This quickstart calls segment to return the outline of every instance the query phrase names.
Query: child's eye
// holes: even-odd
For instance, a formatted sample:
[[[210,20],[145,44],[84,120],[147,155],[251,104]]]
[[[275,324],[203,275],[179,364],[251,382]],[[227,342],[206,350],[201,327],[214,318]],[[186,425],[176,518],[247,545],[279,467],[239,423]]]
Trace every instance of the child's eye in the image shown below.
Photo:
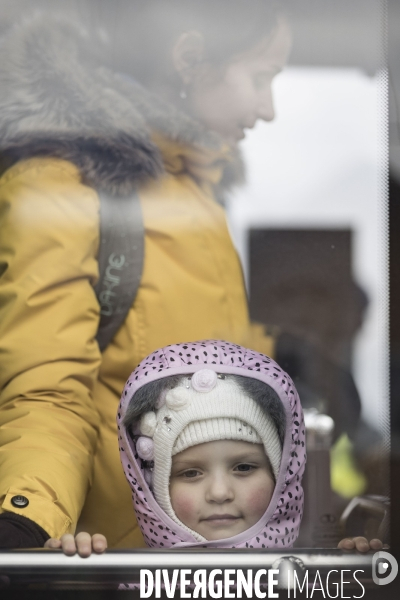
[[[235,467],[235,471],[236,470],[240,472],[249,472],[255,469],[256,467],[253,465],[252,465],[245,463],[241,463]]]
[[[200,475],[200,471],[199,471],[195,469],[190,469],[188,470],[183,472],[182,475],[183,477],[188,478],[194,478]]]

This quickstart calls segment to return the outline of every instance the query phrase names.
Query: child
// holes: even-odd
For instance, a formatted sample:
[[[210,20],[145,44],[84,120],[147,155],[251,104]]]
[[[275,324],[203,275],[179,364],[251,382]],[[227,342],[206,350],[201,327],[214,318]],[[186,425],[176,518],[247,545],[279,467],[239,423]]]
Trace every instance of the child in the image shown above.
[[[264,355],[228,342],[208,340],[199,342],[171,345],[156,351],[142,361],[128,379],[123,392],[118,413],[120,453],[125,474],[133,493],[134,510],[147,545],[154,548],[191,547],[214,548],[290,548],[297,538],[303,510],[303,493],[301,482],[306,460],[304,420],[298,394],[289,376],[271,359]],[[90,535],[83,533],[77,535],[76,544],[82,556],[90,553]],[[94,550],[101,553],[105,548],[105,538],[94,535],[91,541]],[[75,544],[72,536],[62,544],[66,554],[75,552]]]
[[[227,342],[210,340],[200,342],[172,345],[158,350],[143,360],[126,382],[117,416],[122,465],[133,494],[133,501],[137,519],[148,546],[160,548],[183,547],[287,548],[292,545],[298,534],[303,509],[303,493],[301,481],[305,463],[305,432],[300,402],[292,381],[273,360],[261,354]],[[93,539],[93,548],[98,552],[101,545],[98,537]],[[79,534],[77,541],[87,541],[87,534]],[[69,553],[66,542],[62,548]],[[66,541],[74,543],[71,535]]]
[[[157,351],[144,360],[130,377],[124,389],[118,418],[122,464],[134,494],[134,509],[147,544],[152,547],[171,547],[175,546],[281,548],[291,546],[297,536],[302,513],[303,497],[301,482],[305,461],[305,435],[302,413],[297,393],[290,379],[275,362],[263,355],[229,343],[217,340],[169,346]]]

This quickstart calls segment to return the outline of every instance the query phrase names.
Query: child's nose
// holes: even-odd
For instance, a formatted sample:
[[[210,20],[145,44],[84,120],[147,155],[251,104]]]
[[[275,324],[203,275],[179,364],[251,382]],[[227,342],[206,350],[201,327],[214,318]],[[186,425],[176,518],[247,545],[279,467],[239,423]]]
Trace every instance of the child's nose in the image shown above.
[[[233,488],[230,482],[229,477],[220,474],[211,478],[208,488],[206,498],[208,502],[222,503],[233,500],[234,496]]]

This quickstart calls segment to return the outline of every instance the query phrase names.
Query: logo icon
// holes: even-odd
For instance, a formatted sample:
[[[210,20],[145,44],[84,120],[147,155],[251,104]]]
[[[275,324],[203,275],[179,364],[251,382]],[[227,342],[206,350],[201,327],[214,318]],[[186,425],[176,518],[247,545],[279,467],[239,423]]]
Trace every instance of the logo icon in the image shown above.
[[[392,555],[387,552],[380,551],[373,554],[372,565],[372,575],[374,583],[378,585],[386,585],[392,582],[396,577],[398,573],[398,564],[396,560]]]

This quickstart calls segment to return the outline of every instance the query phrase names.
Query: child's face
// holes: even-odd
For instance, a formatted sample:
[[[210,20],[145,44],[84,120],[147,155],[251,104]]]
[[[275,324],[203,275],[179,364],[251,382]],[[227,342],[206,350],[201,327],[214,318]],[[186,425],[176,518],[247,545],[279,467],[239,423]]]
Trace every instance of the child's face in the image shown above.
[[[172,464],[170,484],[170,495],[172,507],[181,522],[208,540],[215,540],[227,538],[243,532],[259,521],[269,505],[275,486],[274,479],[262,445],[239,441],[221,440],[193,446],[179,453],[172,458]]]

